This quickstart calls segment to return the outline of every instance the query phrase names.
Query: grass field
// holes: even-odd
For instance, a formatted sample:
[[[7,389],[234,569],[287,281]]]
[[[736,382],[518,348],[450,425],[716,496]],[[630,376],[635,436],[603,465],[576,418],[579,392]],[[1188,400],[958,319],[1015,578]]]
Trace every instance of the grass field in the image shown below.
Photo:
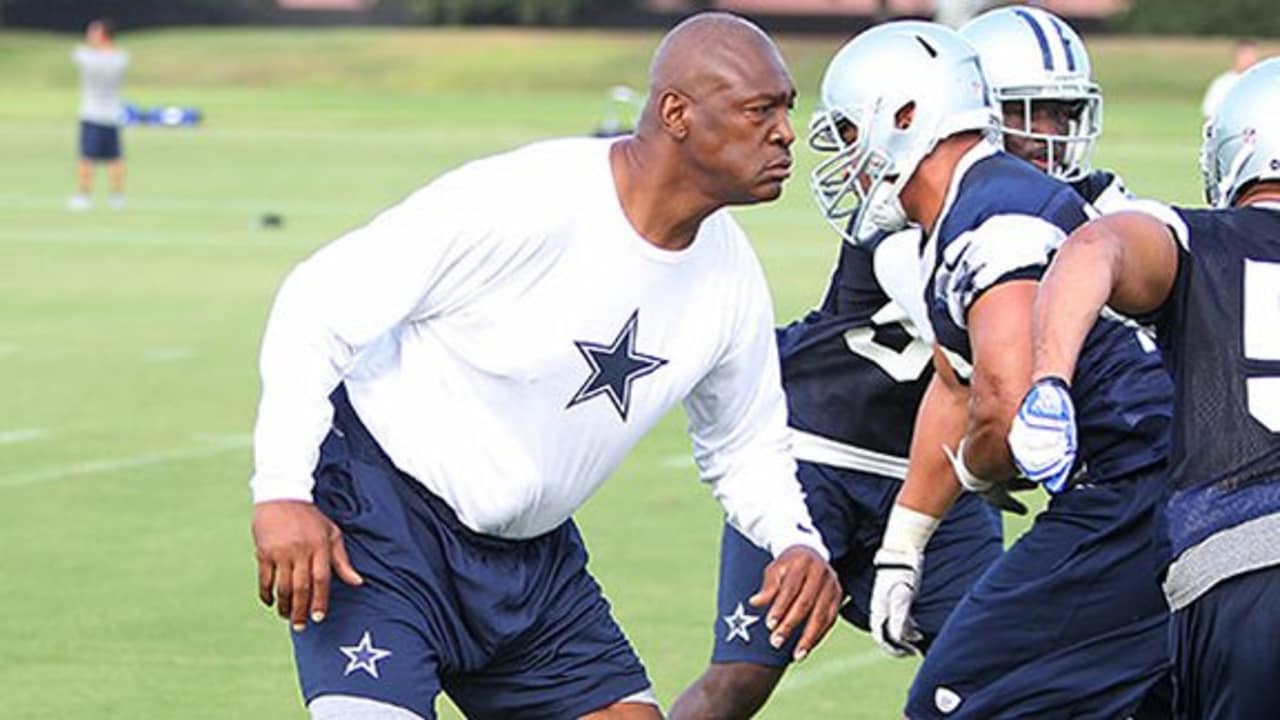
[[[285,626],[257,604],[248,520],[249,438],[257,392],[256,349],[273,290],[292,263],[440,172],[468,158],[543,137],[583,133],[597,124],[609,84],[641,85],[656,35],[553,32],[182,30],[128,34],[121,39],[134,56],[127,96],[136,103],[200,105],[207,121],[199,130],[129,129],[125,137],[131,172],[128,210],[116,214],[99,206],[84,215],[63,210],[73,179],[76,91],[69,36],[0,33],[0,348],[0,716],[11,718],[302,718]],[[661,699],[667,703],[704,665],[710,644],[719,513],[688,462],[682,416],[665,419],[579,515],[597,574],[649,669]],[[1106,133],[1097,160],[1123,174],[1137,193],[1184,202],[1198,201],[1198,101],[1207,82],[1229,58],[1228,43],[1098,38],[1092,45],[1099,78],[1107,90]],[[858,632],[840,626],[814,657],[787,675],[764,717],[893,718],[915,665],[886,659]],[[738,213],[753,237],[773,285],[779,319],[793,317],[819,298],[837,243],[815,210],[804,183],[811,156],[798,147],[799,171],[780,202]],[[796,120],[807,118],[824,61],[840,42],[835,38],[783,38],[802,97]],[[283,229],[260,229],[255,221],[265,211],[284,215]]]

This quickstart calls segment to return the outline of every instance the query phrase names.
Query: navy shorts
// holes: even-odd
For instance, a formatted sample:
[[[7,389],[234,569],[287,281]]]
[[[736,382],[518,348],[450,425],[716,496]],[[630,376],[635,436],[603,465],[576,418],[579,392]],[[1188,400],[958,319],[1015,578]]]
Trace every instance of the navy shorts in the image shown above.
[[[79,142],[81,158],[93,160],[108,161],[119,159],[121,154],[120,132],[118,127],[110,125],[104,125],[81,120],[80,125],[80,131]]]
[[[613,617],[599,586],[586,570],[587,552],[572,520],[530,541],[512,541],[476,534],[461,524],[446,503],[397,470],[360,423],[341,388],[334,393],[334,428],[324,442],[316,471],[315,502],[342,529],[350,558],[366,583],[353,588],[334,578],[328,618],[292,636],[302,692],[307,702],[326,694],[359,696],[406,708],[426,718],[433,718],[436,695],[443,690],[469,718],[529,718],[578,717],[651,687],[645,671]]]
[[[988,571],[957,606],[921,666],[909,692],[906,714],[911,718],[1120,718],[1138,716],[1168,717],[1169,658],[1167,644],[1169,613],[1158,579],[1169,549],[1162,520],[1167,487],[1163,471],[1112,484],[1079,487],[1053,498],[1029,529]]]
[[[868,630],[870,597],[875,575],[872,559],[880,544],[888,516],[901,485],[899,481],[871,474],[800,461],[798,474],[810,513],[828,549],[846,596],[841,613],[846,620],[864,630]],[[924,556],[923,585],[913,608],[913,616],[925,636],[925,648],[937,633],[949,613],[972,584],[1002,552],[1002,536],[999,513],[978,497],[967,493],[961,497],[931,539]],[[717,617],[714,623],[713,662],[744,662],[777,667],[788,664],[800,634],[797,630],[781,649],[771,648],[762,618],[763,610],[751,607],[746,600],[758,591],[771,556],[726,524],[722,538]]]
[[[1234,577],[1220,583],[1189,605],[1174,614],[1170,634],[1175,666],[1174,677],[1175,716],[1181,720],[1222,720],[1275,718],[1280,707],[1280,613],[1276,606],[1280,593],[1280,566],[1273,566]]]

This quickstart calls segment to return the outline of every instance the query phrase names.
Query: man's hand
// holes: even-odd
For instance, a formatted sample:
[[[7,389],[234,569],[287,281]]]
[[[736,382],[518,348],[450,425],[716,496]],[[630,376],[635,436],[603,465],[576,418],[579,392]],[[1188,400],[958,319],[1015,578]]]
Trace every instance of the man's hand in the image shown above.
[[[363,580],[350,563],[339,528],[308,501],[279,500],[255,504],[252,529],[258,564],[259,598],[268,607],[275,602],[279,616],[291,621],[294,631],[304,631],[308,617],[314,622],[321,622],[327,612],[332,568],[341,580],[352,586],[362,584]]]
[[[794,630],[804,623],[804,630],[794,652],[795,661],[803,660],[834,624],[843,594],[834,571],[813,548],[795,544],[788,548],[765,568],[761,590],[749,599],[749,604],[756,607],[770,606],[766,618],[766,627],[771,631],[770,644],[776,648],[781,647]]]
[[[890,655],[901,657],[919,653],[918,644],[923,638],[910,614],[919,586],[922,557],[919,552],[881,547],[874,557],[875,576],[871,598],[870,615],[870,629],[876,642]]]
[[[1036,381],[1025,396],[1011,427],[1008,438],[1009,446],[1016,465],[1029,480],[1042,484],[1050,494],[1058,494],[1066,490],[1078,450],[1077,428],[1074,408],[1067,383],[1061,378],[1050,376]]]
[[[989,504],[1002,511],[1025,516],[1029,512],[1025,505],[1011,495],[1009,484],[989,481],[975,475],[968,469],[963,460],[964,440],[955,451],[945,445],[942,448],[961,486],[966,490],[980,496]]]

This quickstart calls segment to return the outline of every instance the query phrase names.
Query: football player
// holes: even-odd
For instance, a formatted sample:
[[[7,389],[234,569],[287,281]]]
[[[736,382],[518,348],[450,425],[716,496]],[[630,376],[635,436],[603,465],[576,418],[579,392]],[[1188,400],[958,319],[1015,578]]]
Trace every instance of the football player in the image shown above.
[[[885,24],[857,36],[831,61],[821,92],[828,136],[836,150],[823,191],[827,215],[854,215],[855,238],[914,224],[925,232],[919,255],[925,275],[925,310],[936,340],[934,377],[922,400],[912,441],[910,470],[892,513],[878,554],[872,620],[892,643],[905,644],[920,635],[911,617],[927,543],[962,487],[987,493],[1016,475],[1005,438],[1030,376],[1030,309],[1037,282],[1058,244],[1094,211],[1073,188],[1001,150],[994,140],[999,121],[975,49],[958,34],[934,24],[907,21]],[[1054,497],[1032,528],[992,565],[955,608],[927,655],[908,696],[906,711],[911,718],[1042,716],[1122,717],[1137,713],[1145,697],[1167,674],[1167,611],[1159,590],[1157,510],[1163,489],[1172,386],[1149,340],[1128,323],[1102,317],[1090,332],[1079,381],[1081,464],[1069,476],[1071,490]]]
[[[1172,615],[1176,718],[1270,718],[1280,704],[1280,615],[1275,608],[1280,589],[1280,287],[1280,60],[1269,60],[1246,72],[1208,123],[1201,158],[1210,210],[1180,210],[1169,224],[1135,212],[1109,216],[1077,229],[1059,250],[1037,294],[1033,321],[1034,383],[1023,402],[1009,439],[1016,461],[1030,479],[1061,489],[1079,451],[1079,389],[1087,333],[1105,306],[1152,322],[1176,386],[1171,471],[1172,493],[1164,510],[1173,547],[1164,586]]]
[[[1103,213],[1132,208],[1134,202],[1117,173],[1091,168],[1091,154],[1102,129],[1103,103],[1101,88],[1092,79],[1090,59],[1084,42],[1068,23],[1043,9],[1027,6],[1009,6],[987,12],[964,25],[958,32],[977,49],[985,76],[1001,113],[1001,134],[1004,150],[1034,164],[1049,175],[1072,185],[1085,199]]]

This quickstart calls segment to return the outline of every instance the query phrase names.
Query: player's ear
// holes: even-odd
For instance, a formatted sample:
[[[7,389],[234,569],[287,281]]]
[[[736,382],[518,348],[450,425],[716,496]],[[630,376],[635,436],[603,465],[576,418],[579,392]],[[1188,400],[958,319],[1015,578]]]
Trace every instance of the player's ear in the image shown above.
[[[664,131],[678,141],[683,141],[688,134],[689,117],[691,104],[690,99],[682,93],[673,89],[664,90],[658,101],[658,118]]]

